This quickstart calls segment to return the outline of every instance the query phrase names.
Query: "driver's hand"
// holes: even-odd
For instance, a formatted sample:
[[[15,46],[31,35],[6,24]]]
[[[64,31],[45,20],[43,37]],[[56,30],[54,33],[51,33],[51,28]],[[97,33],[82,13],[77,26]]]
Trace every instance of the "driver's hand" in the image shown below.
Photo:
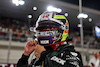
[[[24,55],[29,56],[34,50],[35,45],[36,47],[37,41],[33,41],[35,40],[27,42],[24,53]]]
[[[43,47],[45,46],[37,45],[36,45],[34,49],[35,49],[35,56],[38,58],[40,58],[42,52],[47,50]]]

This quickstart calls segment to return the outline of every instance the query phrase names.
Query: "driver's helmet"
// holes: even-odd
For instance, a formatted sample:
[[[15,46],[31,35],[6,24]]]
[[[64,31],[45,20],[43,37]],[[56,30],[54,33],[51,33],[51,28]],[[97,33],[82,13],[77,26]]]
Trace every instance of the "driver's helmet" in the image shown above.
[[[64,43],[67,39],[68,38],[69,24],[65,16],[63,15],[65,14],[61,14],[56,12],[44,12],[44,13],[40,15],[36,23],[36,36],[38,41],[40,45],[42,45],[46,47],[47,46],[51,46],[53,49],[54,51],[59,45],[60,47],[61,43]],[[51,28],[49,29],[54,28],[58,28],[55,30],[51,30],[47,31],[43,29],[48,29],[46,28]]]

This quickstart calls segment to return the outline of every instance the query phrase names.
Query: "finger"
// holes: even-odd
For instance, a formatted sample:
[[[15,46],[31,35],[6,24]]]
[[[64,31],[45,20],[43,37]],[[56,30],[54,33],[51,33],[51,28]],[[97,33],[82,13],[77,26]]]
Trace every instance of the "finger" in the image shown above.
[[[36,50],[37,50],[39,45],[38,44],[33,48]]]
[[[40,58],[40,54],[35,51],[34,55],[38,58]]]
[[[34,41],[30,41],[30,45],[33,45],[34,43]]]
[[[31,41],[31,46],[34,46],[34,41],[35,40]]]
[[[26,47],[30,45],[30,41],[26,43]]]
[[[31,46],[31,41],[29,41],[26,46]]]
[[[40,58],[40,55],[34,55],[38,58]]]
[[[28,44],[29,46],[33,46],[34,45],[34,41],[29,41]]]
[[[33,40],[33,41],[30,42],[32,46],[34,46],[38,43],[37,42]]]
[[[35,51],[34,53],[36,57],[38,54],[39,53]]]
[[[37,45],[37,41],[35,39],[34,44]]]

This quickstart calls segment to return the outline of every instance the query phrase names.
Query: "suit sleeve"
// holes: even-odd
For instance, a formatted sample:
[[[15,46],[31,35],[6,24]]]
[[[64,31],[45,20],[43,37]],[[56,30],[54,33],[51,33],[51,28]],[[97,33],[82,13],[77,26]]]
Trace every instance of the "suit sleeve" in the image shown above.
[[[29,56],[25,56],[24,53],[20,59],[19,59],[17,63],[17,67],[28,67],[28,60]]]
[[[83,63],[82,58],[79,52],[78,52],[80,60],[79,65],[81,67],[83,67]]]
[[[80,53],[78,53],[78,56],[76,58],[78,58],[76,61],[75,58],[76,57],[71,56],[73,57],[69,57],[69,58],[73,58],[68,61],[67,60],[64,67],[83,67],[83,64],[82,59]]]
[[[43,61],[44,61],[46,56],[50,51],[44,51],[41,53],[40,60]]]

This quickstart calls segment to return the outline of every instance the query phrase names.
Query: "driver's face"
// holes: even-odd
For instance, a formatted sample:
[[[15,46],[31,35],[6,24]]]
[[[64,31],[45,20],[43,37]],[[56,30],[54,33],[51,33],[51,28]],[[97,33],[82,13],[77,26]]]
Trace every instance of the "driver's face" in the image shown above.
[[[49,31],[54,30],[58,30],[58,28],[52,27],[48,28],[43,28],[38,31]]]
[[[52,28],[43,29],[43,31],[55,30],[58,30],[58,28],[56,28],[52,27]]]

